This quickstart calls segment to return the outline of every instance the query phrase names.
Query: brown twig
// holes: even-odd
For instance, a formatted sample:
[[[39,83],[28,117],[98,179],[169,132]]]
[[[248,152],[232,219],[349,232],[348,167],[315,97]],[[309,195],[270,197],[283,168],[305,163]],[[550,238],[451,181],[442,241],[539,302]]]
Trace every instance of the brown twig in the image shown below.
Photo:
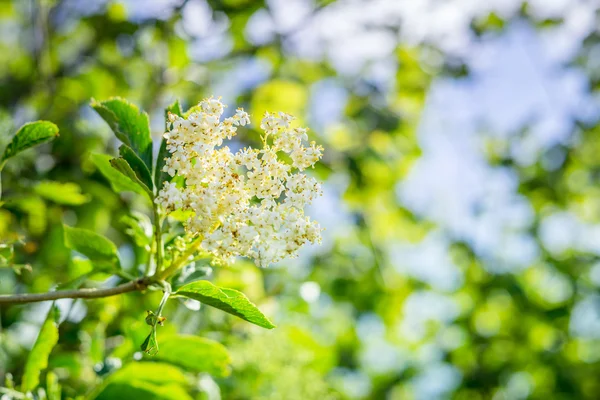
[[[147,277],[125,283],[112,288],[101,289],[89,288],[70,290],[54,291],[43,293],[30,293],[7,295],[0,295],[0,304],[19,304],[35,302],[48,301],[66,298],[78,299],[76,298],[90,299],[107,297],[135,291],[141,291],[147,288],[152,281]]]

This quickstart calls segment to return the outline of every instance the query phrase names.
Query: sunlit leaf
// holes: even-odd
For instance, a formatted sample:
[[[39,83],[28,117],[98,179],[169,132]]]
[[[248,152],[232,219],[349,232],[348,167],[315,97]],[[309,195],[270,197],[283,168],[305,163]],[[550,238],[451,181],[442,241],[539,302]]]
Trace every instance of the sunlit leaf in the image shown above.
[[[77,184],[69,182],[42,181],[35,185],[34,190],[40,196],[59,204],[70,205],[74,206],[84,204],[90,200],[90,196],[81,193],[81,188]]]
[[[231,314],[264,328],[271,329],[275,327],[267,317],[242,293],[233,289],[224,288],[220,288],[205,280],[193,282],[185,285],[178,289],[174,294],[198,300],[204,304],[214,307]]]
[[[86,256],[96,264],[101,265],[113,265],[118,266],[119,262],[118,253],[115,244],[105,237],[92,231],[84,229],[70,227],[65,225],[64,230],[65,246],[74,250]]]
[[[46,393],[48,397],[48,400],[61,400],[61,393],[62,389],[57,376],[54,372],[51,371],[47,373],[46,380]]]
[[[44,143],[54,138],[58,135],[58,127],[53,123],[46,121],[37,121],[28,123],[22,126],[7,146],[0,162],[4,161],[23,151],[39,144]]]
[[[21,391],[26,392],[31,391],[39,385],[39,378],[40,374],[48,365],[48,359],[52,350],[58,341],[59,336],[58,329],[59,309],[53,305],[50,309],[36,341],[32,349],[26,362],[21,387]]]
[[[90,399],[109,400],[121,400],[141,399],[164,400],[192,400],[186,389],[188,383],[187,378],[181,370],[169,364],[149,362],[133,362],[118,370],[109,377],[100,388],[89,396]]]
[[[137,106],[121,98],[115,97],[108,100],[99,102],[92,99],[91,105],[108,124],[116,135],[118,139],[131,148],[143,161],[150,171],[152,167],[152,143],[150,133],[148,114],[141,112]]]
[[[230,370],[231,359],[227,350],[223,345],[213,340],[191,335],[175,335],[161,338],[161,350],[155,357],[156,359],[170,363],[191,371],[198,372],[205,372],[217,377],[223,377],[229,375]]]

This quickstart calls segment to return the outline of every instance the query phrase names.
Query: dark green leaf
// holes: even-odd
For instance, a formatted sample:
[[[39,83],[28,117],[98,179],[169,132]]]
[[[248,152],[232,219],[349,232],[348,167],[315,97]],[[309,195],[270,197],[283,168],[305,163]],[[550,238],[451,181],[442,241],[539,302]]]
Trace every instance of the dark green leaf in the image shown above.
[[[205,280],[193,282],[185,285],[178,289],[174,294],[194,299],[199,301],[205,304],[219,309],[262,327],[271,329],[275,327],[267,317],[242,293],[232,289],[224,288],[220,288]]]
[[[108,124],[116,135],[118,139],[131,148],[143,161],[150,170],[152,167],[152,143],[150,133],[148,114],[141,112],[137,106],[121,98],[116,97],[105,101],[99,102],[92,100],[91,105]]]
[[[224,377],[230,374],[230,369],[231,359],[227,350],[223,345],[215,341],[197,336],[187,335],[175,335],[161,338],[161,351],[157,354],[155,358],[181,367],[194,372],[205,372],[217,377]]]
[[[44,181],[37,183],[33,190],[40,196],[59,204],[70,205],[74,206],[84,204],[90,200],[89,196],[81,193],[81,189],[78,184],[67,182]]]
[[[101,235],[89,230],[64,226],[64,230],[65,246],[74,250],[86,256],[96,265],[101,266],[110,265],[119,266],[119,262],[117,250],[115,244],[105,237]]]
[[[116,158],[110,160],[110,165],[115,169],[131,180],[139,185],[143,190],[146,195],[151,199],[153,198],[153,194],[151,190],[139,179],[135,172],[124,158],[120,157]]]
[[[22,126],[18,131],[6,148],[0,161],[4,161],[25,150],[34,146],[48,141],[54,138],[58,135],[58,127],[53,123],[46,121],[38,121],[28,123]]]
[[[58,341],[59,336],[58,331],[58,326],[59,312],[58,308],[53,305],[50,309],[36,341],[30,353],[26,363],[22,381],[21,390],[25,392],[33,391],[39,384],[39,378],[40,374],[48,365],[48,358],[53,348]]]
[[[103,154],[93,153],[90,158],[95,165],[110,183],[115,192],[131,191],[137,193],[147,195],[147,192],[139,184],[113,168],[110,162],[113,158],[113,157]]]
[[[152,190],[153,186],[153,183],[150,170],[132,149],[125,145],[119,147],[119,152],[122,158],[126,160],[131,168],[135,173],[138,180],[142,182],[148,189]]]
[[[170,154],[167,150],[167,142],[164,137],[161,142],[161,143],[156,162],[155,175],[155,184],[158,190],[161,190],[165,182],[169,182],[172,177],[167,173],[163,171],[163,166],[164,168],[166,158],[168,158]],[[181,105],[177,99],[174,103],[167,107],[165,111],[166,129],[168,130],[169,121],[168,118],[169,113],[176,114],[174,115],[182,116]]]

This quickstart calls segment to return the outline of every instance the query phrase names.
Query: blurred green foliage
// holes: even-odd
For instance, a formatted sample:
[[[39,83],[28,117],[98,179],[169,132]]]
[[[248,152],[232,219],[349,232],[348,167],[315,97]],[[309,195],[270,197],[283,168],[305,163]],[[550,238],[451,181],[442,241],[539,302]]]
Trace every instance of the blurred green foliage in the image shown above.
[[[115,278],[106,271],[94,271],[88,260],[73,256],[63,232],[64,223],[97,232],[115,242],[122,267],[134,274],[148,258],[149,205],[126,184],[105,179],[108,160],[102,153],[118,156],[118,142],[90,106],[90,100],[122,96],[149,113],[156,155],[164,127],[164,110],[178,98],[186,108],[211,95],[219,96],[224,77],[235,81],[250,61],[267,66],[266,77],[236,91],[233,100],[257,116],[268,110],[285,110],[306,122],[312,85],[328,78],[338,78],[349,92],[341,123],[310,133],[326,147],[326,157],[313,172],[325,181],[341,179],[344,183],[334,207],[346,209],[352,224],[321,248],[296,261],[262,271],[245,261],[209,271],[216,285],[242,290],[278,327],[266,331],[212,309],[176,300],[168,303],[163,314],[168,317],[160,335],[193,335],[176,346],[167,340],[156,359],[138,351],[149,330],[143,319],[160,301],[160,293],[133,293],[111,298],[62,302],[58,342],[51,352],[40,382],[49,399],[69,398],[246,399],[416,399],[415,380],[435,387],[437,376],[422,374],[432,364],[452,365],[451,376],[458,374],[456,386],[438,396],[460,399],[516,398],[595,399],[600,391],[600,337],[578,337],[569,330],[570,315],[579,300],[599,291],[591,276],[598,257],[585,250],[544,251],[540,261],[520,272],[492,274],[468,243],[454,241],[448,255],[464,275],[464,281],[457,291],[441,292],[394,269],[386,249],[396,241],[417,243],[436,227],[434,223],[419,218],[398,202],[394,188],[421,156],[416,133],[431,82],[438,77],[469,74],[448,60],[435,70],[421,62],[430,46],[398,45],[394,52],[397,69],[394,89],[386,93],[367,82],[338,74],[329,62],[289,56],[284,35],[264,45],[251,44],[244,33],[251,15],[266,5],[261,1],[233,0],[209,1],[213,16],[226,15],[232,47],[221,56],[198,62],[191,51],[193,38],[181,23],[183,8],[193,2],[181,1],[159,18],[132,18],[122,3],[49,0],[30,2],[0,1],[0,27],[11,34],[0,39],[0,148],[5,148],[20,125],[36,118],[55,122],[61,134],[52,142],[16,155],[2,170],[3,205],[0,209],[0,293],[45,292],[85,274],[88,285]],[[564,162],[550,172],[541,161],[525,168],[515,163],[502,143],[489,142],[488,162],[513,168],[519,179],[519,192],[529,200],[535,212],[535,226],[553,210],[570,210],[588,224],[600,221],[600,191],[596,184],[600,166],[598,126],[581,123],[575,128],[578,141],[555,148],[564,155]],[[47,314],[48,306],[0,306],[0,379],[6,396],[16,396],[15,388],[33,389],[36,380],[27,380],[28,356]],[[405,328],[406,301],[433,293],[439,301],[422,303],[422,326]],[[472,23],[473,30],[481,34],[503,30],[507,23],[496,14]],[[429,307],[457,304],[448,320],[432,318]],[[232,360],[213,344],[202,352],[202,337],[224,344]],[[600,89],[600,74],[587,70],[591,91]],[[206,353],[221,357],[221,368],[202,364]],[[592,34],[582,51],[581,63],[600,38]],[[261,139],[250,130],[241,143],[255,144]],[[197,362],[173,361],[179,351]],[[136,150],[147,151],[148,143],[140,143]],[[405,329],[423,332],[411,336]]]

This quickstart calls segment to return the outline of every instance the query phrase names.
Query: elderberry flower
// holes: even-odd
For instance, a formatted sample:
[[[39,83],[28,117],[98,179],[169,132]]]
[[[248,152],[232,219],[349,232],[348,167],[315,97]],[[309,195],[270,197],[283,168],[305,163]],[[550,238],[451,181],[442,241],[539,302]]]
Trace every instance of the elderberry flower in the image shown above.
[[[253,259],[257,265],[264,267],[288,257],[296,257],[301,246],[308,243],[321,243],[321,229],[319,224],[304,215],[304,207],[321,194],[321,185],[317,180],[301,172],[315,164],[322,156],[323,147],[308,142],[307,129],[291,127],[293,116],[283,113],[266,113],[261,123],[263,147],[259,149],[245,148],[233,154],[227,146],[222,146],[224,140],[233,138],[238,127],[250,124],[250,116],[241,108],[231,118],[221,119],[225,107],[217,98],[204,99],[185,119],[170,113],[168,131],[164,135],[170,155],[162,170],[172,176],[179,176],[183,184],[166,182],[155,201],[167,211],[182,210],[191,215],[184,225],[187,235],[203,238],[202,247],[220,261],[229,262],[238,255]],[[279,154],[287,154],[284,159]]]

